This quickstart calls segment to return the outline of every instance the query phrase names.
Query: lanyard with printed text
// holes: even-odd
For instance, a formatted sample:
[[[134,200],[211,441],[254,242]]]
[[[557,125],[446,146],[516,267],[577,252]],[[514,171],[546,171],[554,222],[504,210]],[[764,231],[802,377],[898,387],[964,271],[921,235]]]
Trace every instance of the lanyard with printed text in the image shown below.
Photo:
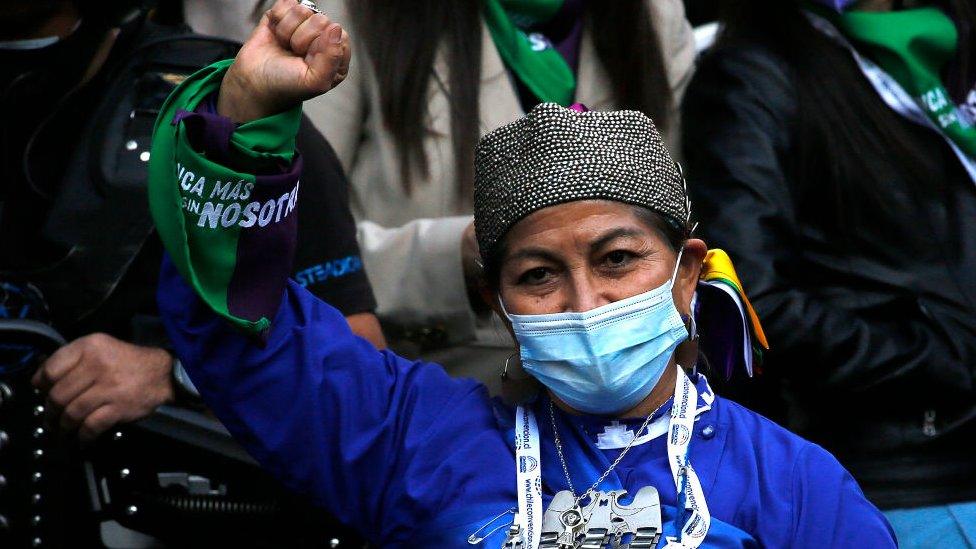
[[[679,365],[668,432],[667,447],[669,465],[678,495],[678,524],[682,516],[686,518],[677,538],[668,538],[665,547],[673,549],[682,548],[693,549],[699,547],[706,537],[710,524],[710,515],[699,479],[689,460],[689,447],[697,414],[698,393],[697,389],[683,369]]]
[[[518,505],[518,512],[515,519],[521,533],[525,549],[536,549],[539,545],[543,517],[541,483],[540,441],[538,426],[533,412],[522,406],[517,406],[516,411],[515,441]]]

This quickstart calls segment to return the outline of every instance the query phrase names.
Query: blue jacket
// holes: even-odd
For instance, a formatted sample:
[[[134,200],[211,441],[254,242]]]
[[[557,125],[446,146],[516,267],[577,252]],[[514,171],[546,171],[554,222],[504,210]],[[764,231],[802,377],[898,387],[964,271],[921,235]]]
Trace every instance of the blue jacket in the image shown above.
[[[163,264],[158,300],[173,346],[207,403],[229,430],[265,468],[292,489],[305,495],[382,547],[469,547],[468,536],[491,521],[485,532],[510,523],[516,495],[512,410],[489,398],[485,389],[474,381],[451,378],[436,364],[408,361],[388,351],[380,352],[351,332],[342,314],[290,281],[265,344],[241,334],[211,312],[186,285],[167,258]],[[705,547],[895,547],[890,527],[877,509],[867,501],[853,479],[829,453],[732,402],[718,397],[698,417],[689,457],[699,475],[713,520]],[[660,437],[633,447],[601,488],[625,488],[632,494],[645,485],[654,485],[660,493],[666,534],[674,534],[676,493],[666,459],[665,441]],[[557,422],[577,490],[586,489],[608,466],[620,450],[600,450],[595,443],[605,419],[559,414]],[[554,449],[546,398],[533,404],[541,429],[544,503],[567,484]],[[477,546],[501,547],[504,526]],[[703,375],[695,379],[700,393],[710,393]]]

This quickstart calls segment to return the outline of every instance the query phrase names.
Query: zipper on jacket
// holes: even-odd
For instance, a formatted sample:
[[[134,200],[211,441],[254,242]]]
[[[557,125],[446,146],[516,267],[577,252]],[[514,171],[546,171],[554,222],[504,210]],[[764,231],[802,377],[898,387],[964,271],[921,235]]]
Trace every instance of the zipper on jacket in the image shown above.
[[[923,434],[929,437],[935,437],[938,433],[935,426],[936,416],[936,411],[933,409],[929,409],[924,412],[923,417],[923,423],[922,430]]]

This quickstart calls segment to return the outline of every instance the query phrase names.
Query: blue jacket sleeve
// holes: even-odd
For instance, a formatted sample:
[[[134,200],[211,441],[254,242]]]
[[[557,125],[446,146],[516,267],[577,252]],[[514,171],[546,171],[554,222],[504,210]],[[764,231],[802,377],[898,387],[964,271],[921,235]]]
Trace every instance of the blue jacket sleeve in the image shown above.
[[[830,453],[815,444],[807,444],[799,454],[793,468],[793,539],[790,546],[797,547],[874,548],[897,547],[893,531],[882,513],[868,501],[854,479]]]
[[[407,361],[387,351],[381,352],[351,333],[343,316],[291,280],[264,344],[246,336],[212,313],[183,281],[168,257],[163,263],[158,295],[159,307],[174,348],[205,401],[233,435],[265,468],[292,490],[304,494],[381,546],[405,544],[420,526],[442,511],[473,497],[464,491],[475,484],[487,489],[477,495],[483,503],[506,500],[515,481],[510,452],[497,426],[485,388],[472,381],[450,379],[438,365]],[[499,494],[489,493],[497,485]]]

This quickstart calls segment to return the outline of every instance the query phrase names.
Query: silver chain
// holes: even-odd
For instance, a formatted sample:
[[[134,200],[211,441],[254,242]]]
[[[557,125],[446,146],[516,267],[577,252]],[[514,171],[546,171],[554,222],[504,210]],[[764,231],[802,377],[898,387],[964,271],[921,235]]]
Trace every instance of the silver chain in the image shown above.
[[[554,436],[554,440],[557,451],[569,488],[575,499],[573,506],[575,507],[590,494],[594,492],[597,488],[622,460],[634,444],[640,434],[647,428],[653,417],[667,402],[667,400],[651,412],[647,417],[632,439],[621,452],[606,471],[583,493],[577,496],[575,491],[562,448],[562,445],[555,419],[554,402],[550,399],[549,408],[551,424]]]
[[[560,461],[570,490],[574,497],[576,497],[576,493],[562,449],[562,446],[555,420],[554,405],[552,400],[550,400],[549,412],[554,438],[555,445],[557,450],[557,454]],[[579,502],[580,498],[577,498],[574,506]]]

